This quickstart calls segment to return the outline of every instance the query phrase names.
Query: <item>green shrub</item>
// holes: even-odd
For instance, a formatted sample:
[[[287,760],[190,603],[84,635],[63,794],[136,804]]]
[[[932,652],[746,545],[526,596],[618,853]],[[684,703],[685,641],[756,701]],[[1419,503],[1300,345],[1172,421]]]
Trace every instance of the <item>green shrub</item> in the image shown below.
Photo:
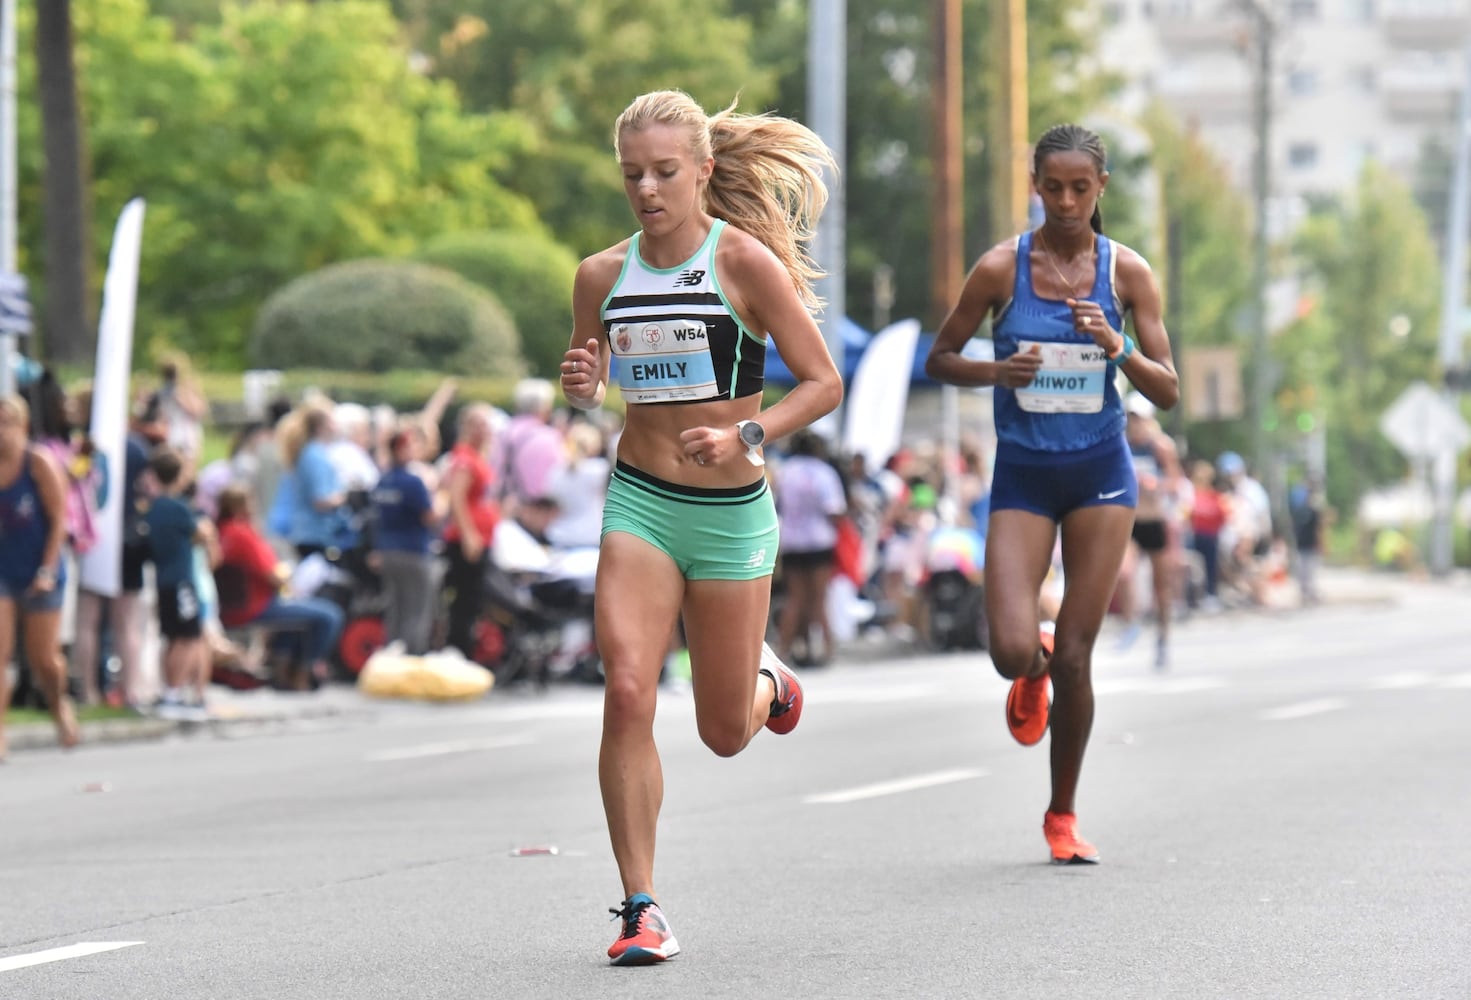
[[[252,366],[287,370],[308,367],[367,372],[407,369],[433,370],[460,375],[498,375],[512,378],[525,371],[514,320],[493,294],[452,272],[425,264],[405,261],[363,260],[331,266],[298,278],[273,294],[258,313],[250,338],[249,355]]]
[[[533,374],[555,379],[572,331],[571,295],[578,261],[570,251],[550,238],[533,233],[500,231],[449,233],[428,243],[414,255],[414,259],[448,269],[495,294],[512,311],[520,337],[521,350]]]

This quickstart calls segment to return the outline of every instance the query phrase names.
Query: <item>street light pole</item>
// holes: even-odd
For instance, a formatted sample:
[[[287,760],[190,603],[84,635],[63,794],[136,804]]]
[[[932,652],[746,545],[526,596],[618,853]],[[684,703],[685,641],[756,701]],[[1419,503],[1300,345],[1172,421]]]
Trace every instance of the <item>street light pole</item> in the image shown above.
[[[1254,113],[1257,142],[1253,167],[1254,222],[1253,267],[1253,303],[1250,336],[1250,387],[1248,412],[1251,425],[1252,463],[1257,476],[1272,484],[1276,477],[1270,474],[1271,442],[1266,425],[1272,376],[1268,344],[1268,305],[1269,257],[1268,214],[1271,180],[1271,155],[1273,44],[1274,25],[1265,0],[1250,0],[1248,8],[1256,21],[1257,62]]]
[[[18,254],[17,136],[16,0],[0,0],[0,276],[17,272]],[[10,331],[0,331],[0,397],[8,397],[15,389],[13,366],[15,350],[15,337]]]
[[[1453,173],[1445,250],[1438,355],[1445,381],[1441,390],[1442,398],[1451,410],[1459,413],[1458,382],[1452,384],[1451,373],[1457,373],[1461,365],[1466,295],[1467,228],[1471,211],[1471,45],[1467,46],[1465,57],[1466,79],[1458,101]],[[1454,565],[1454,516],[1457,450],[1445,445],[1432,460],[1433,505],[1429,552],[1429,569],[1436,575],[1448,574]]]
[[[829,148],[840,170],[845,169],[847,0],[812,0],[809,9],[807,97],[809,124]],[[817,292],[825,301],[823,332],[825,341],[839,372],[844,370],[844,349],[841,326],[846,313],[845,292],[845,201],[841,176],[827,177],[830,199],[819,221],[812,253],[825,275],[817,284]],[[828,418],[834,428],[841,426],[836,413]]]

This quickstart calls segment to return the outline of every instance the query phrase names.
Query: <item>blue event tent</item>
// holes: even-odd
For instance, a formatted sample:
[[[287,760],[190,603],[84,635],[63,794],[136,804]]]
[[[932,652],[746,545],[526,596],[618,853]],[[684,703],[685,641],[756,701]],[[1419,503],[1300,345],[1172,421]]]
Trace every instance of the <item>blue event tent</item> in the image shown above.
[[[846,316],[839,321],[844,354],[842,372],[845,382],[850,381],[859,360],[873,335]],[[769,339],[765,367],[765,378],[768,383],[787,386],[795,385],[796,379],[775,348],[774,342]]]
[[[844,348],[842,371],[845,384],[850,383],[860,359],[874,335],[860,327],[846,316],[841,322]],[[935,337],[934,333],[921,333],[917,339],[910,374],[910,386],[936,387],[940,384],[926,374],[924,370],[927,356]],[[788,386],[795,385],[796,380],[774,347],[769,347],[766,355],[765,378],[769,384]],[[978,351],[972,349],[965,352],[967,356],[990,357],[990,353],[982,349]],[[975,348],[974,341],[970,347]]]

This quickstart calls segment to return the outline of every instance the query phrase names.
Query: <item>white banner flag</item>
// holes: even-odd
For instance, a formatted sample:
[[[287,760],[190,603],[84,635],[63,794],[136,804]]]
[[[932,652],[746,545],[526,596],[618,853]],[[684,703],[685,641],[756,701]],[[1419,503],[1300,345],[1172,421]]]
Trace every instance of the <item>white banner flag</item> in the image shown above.
[[[919,320],[907,319],[894,323],[874,335],[854,372],[845,400],[846,423],[842,446],[847,453],[864,453],[869,470],[878,470],[898,450],[903,431],[908,394],[920,328]]]
[[[106,597],[117,597],[121,588],[122,516],[130,401],[129,396],[136,302],[145,202],[135,198],[122,209],[115,231],[104,285],[95,368],[90,434],[95,447],[105,464],[106,480],[105,497],[97,516],[97,543],[80,558],[80,586]]]

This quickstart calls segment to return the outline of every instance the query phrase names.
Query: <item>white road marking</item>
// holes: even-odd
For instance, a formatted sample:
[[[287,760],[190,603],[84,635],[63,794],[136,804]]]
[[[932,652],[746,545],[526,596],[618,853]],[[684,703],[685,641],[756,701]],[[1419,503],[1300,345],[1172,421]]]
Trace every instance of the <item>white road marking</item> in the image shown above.
[[[511,736],[481,739],[440,742],[380,751],[369,754],[363,759],[369,762],[389,762],[482,751],[527,745],[534,741],[528,736]]]
[[[85,942],[25,955],[0,958],[0,972],[11,971],[17,969],[101,953],[143,944],[139,941],[125,941],[121,942]]]
[[[1446,677],[1439,682],[1439,686],[1446,688],[1466,688],[1471,689],[1471,673],[1464,674]]]
[[[886,781],[835,792],[810,795],[802,800],[807,804],[840,804],[912,791],[986,776],[988,772],[983,769],[964,768],[940,771],[908,778]]]
[[[1343,709],[1347,703],[1342,698],[1322,698],[1258,712],[1258,718],[1263,721],[1288,721]]]

